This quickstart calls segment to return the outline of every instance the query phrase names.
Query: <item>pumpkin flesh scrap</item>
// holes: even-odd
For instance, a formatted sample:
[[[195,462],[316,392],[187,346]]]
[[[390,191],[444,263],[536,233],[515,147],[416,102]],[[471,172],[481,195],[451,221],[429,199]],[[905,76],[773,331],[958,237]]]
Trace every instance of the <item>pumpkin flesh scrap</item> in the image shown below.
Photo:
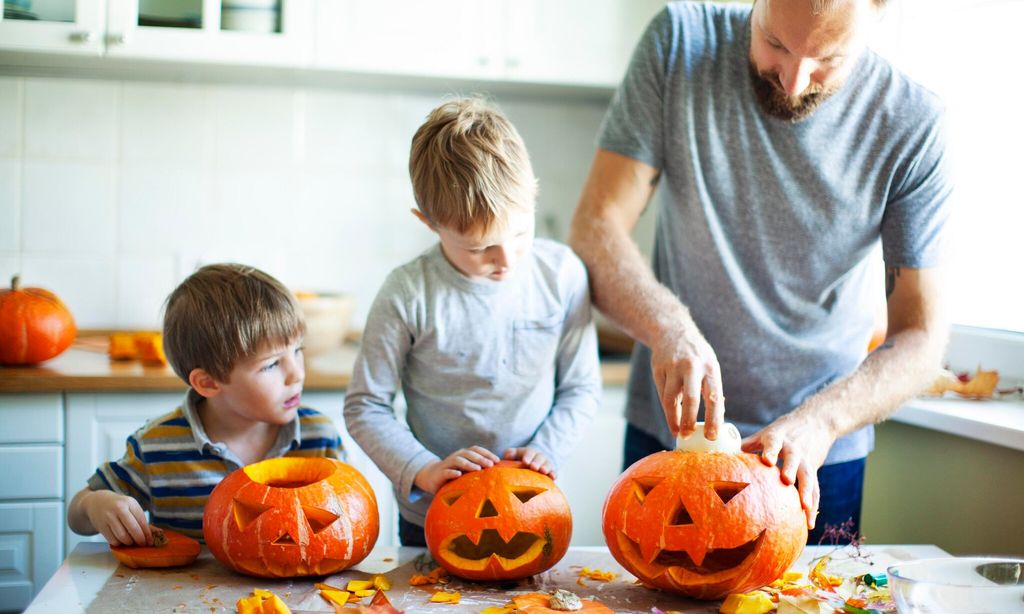
[[[198,541],[187,536],[168,529],[160,529],[153,527],[154,537],[158,532],[163,534],[161,541],[165,540],[163,545],[145,546],[110,546],[111,553],[124,565],[131,568],[157,568],[183,566],[192,563],[198,556],[200,552],[200,545]]]

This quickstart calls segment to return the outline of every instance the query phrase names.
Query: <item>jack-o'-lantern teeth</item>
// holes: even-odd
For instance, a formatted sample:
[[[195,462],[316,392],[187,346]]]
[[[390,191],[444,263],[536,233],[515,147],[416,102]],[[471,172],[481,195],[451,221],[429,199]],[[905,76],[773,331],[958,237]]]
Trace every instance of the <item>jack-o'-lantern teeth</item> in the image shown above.
[[[686,572],[698,575],[711,575],[730,570],[740,571],[745,568],[746,564],[763,540],[765,534],[763,530],[756,538],[733,548],[716,548],[705,551],[702,558],[699,562],[687,552],[664,549],[658,550],[656,556],[649,562],[663,569],[660,575],[666,573],[672,574],[673,570]],[[628,545],[635,557],[640,557],[640,545],[622,533],[620,544]]]
[[[496,556],[508,559],[517,559],[528,552],[541,538],[531,533],[515,532],[511,539],[505,540],[496,529],[484,529],[478,536],[475,542],[467,535],[459,535],[449,543],[448,548],[455,556],[467,560],[481,560]]]

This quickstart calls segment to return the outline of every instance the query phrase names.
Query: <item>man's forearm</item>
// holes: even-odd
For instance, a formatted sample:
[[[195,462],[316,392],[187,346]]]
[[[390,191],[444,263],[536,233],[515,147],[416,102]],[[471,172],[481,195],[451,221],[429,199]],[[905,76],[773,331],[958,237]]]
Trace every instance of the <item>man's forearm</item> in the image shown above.
[[[883,421],[905,402],[919,394],[933,382],[940,368],[947,337],[945,326],[936,326],[932,329],[910,329],[889,335],[883,345],[878,348],[849,376],[835,382],[810,398],[793,412],[819,418],[829,425],[836,439],[868,425]]]
[[[587,266],[590,279],[592,302],[599,310],[631,336],[649,347],[668,330],[682,326],[695,328],[689,311],[670,290],[656,280],[650,267],[625,228],[616,222],[604,217],[578,218],[574,220],[569,239],[570,244]]]

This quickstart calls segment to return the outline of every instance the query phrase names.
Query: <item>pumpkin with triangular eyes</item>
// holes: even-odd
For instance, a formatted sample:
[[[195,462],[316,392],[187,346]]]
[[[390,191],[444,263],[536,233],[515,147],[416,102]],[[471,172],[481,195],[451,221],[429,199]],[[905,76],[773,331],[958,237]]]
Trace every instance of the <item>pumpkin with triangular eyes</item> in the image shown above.
[[[548,476],[529,469],[519,461],[502,461],[491,467],[467,473],[443,486],[436,494],[427,513],[424,527],[426,542],[434,559],[451,574],[471,580],[490,581],[521,579],[544,571],[554,566],[566,553],[572,533],[571,513],[566,497]]]
[[[803,550],[807,537],[806,521],[795,486],[783,484],[778,468],[764,465],[757,455],[747,453],[666,451],[650,455],[629,467],[613,486],[604,504],[602,521],[605,540],[613,557],[646,585],[700,599],[718,599],[730,593],[740,593],[761,587],[779,578],[793,564]]]
[[[338,460],[321,457],[285,457],[261,461],[236,470],[219,483],[210,496],[203,515],[204,539],[212,554],[224,565],[239,572],[259,577],[288,577],[330,574],[351,567],[369,554],[378,537],[379,521],[376,499],[370,484],[356,469]]]

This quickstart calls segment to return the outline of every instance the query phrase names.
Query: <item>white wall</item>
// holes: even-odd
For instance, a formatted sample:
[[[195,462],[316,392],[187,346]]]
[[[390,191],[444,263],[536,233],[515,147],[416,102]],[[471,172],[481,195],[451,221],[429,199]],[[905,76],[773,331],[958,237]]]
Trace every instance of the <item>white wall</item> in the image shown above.
[[[62,296],[83,328],[158,328],[162,299],[199,263],[234,259],[263,268],[295,289],[353,293],[357,300],[356,322],[360,324],[384,274],[429,246],[434,238],[408,212],[413,202],[406,168],[410,137],[430,109],[441,101],[446,92],[357,91],[0,76],[0,287],[19,271],[25,285],[45,286]],[[593,154],[593,141],[607,101],[501,97],[495,99],[518,126],[530,150],[540,182],[538,234],[565,240],[569,220]]]

